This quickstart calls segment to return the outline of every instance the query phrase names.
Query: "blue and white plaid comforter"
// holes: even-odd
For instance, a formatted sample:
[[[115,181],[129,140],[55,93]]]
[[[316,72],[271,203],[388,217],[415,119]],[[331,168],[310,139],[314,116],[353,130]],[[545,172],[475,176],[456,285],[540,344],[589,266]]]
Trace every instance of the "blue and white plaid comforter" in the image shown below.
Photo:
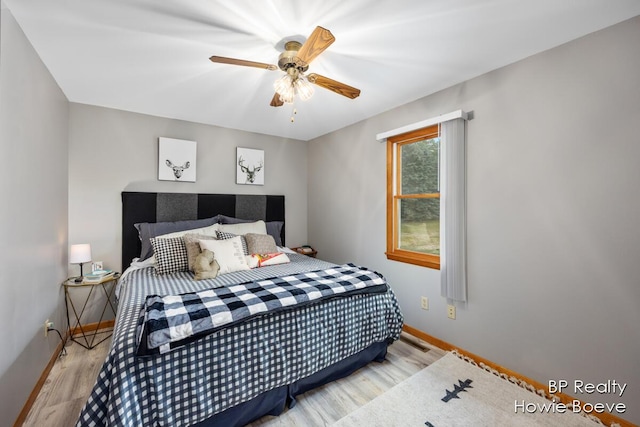
[[[184,294],[163,296],[155,295],[148,296],[142,309],[137,333],[139,338],[137,355],[141,356],[166,353],[196,340],[214,331],[254,316],[295,307],[334,297],[342,297],[359,293],[385,292],[387,288],[386,281],[379,273],[351,264],[347,264],[323,270],[288,275]]]
[[[173,295],[305,272],[333,268],[333,264],[305,256],[290,254],[292,263],[221,275],[212,280],[194,281],[191,272],[157,276],[152,267],[133,271],[119,283],[118,311],[110,351],[77,422],[77,426],[185,426],[194,424],[263,393],[307,377],[378,342],[399,339],[403,318],[391,288],[382,293],[364,294],[330,299],[266,315],[255,316],[216,331],[190,344],[153,357],[136,357],[137,344],[136,329],[141,309],[148,295]]]

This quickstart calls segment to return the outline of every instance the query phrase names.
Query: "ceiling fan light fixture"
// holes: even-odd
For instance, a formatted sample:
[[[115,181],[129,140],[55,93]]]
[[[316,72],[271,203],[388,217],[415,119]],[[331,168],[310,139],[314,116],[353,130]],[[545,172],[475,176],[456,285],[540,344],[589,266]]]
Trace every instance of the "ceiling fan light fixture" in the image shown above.
[[[314,93],[314,88],[304,77],[300,77],[293,82],[296,92],[303,101],[310,99]]]
[[[292,103],[295,93],[294,82],[291,77],[287,74],[278,79],[274,83],[274,88],[280,97],[280,101],[287,103]]]
[[[274,89],[279,96],[281,101],[287,103],[293,103],[295,95],[299,96],[301,100],[305,101],[311,98],[314,92],[314,88],[301,74],[295,73],[296,74],[288,73],[283,76],[274,82]]]
[[[292,86],[292,80],[289,75],[283,75],[282,77],[277,79],[274,83],[274,87],[275,91],[279,94],[282,94],[288,92]]]

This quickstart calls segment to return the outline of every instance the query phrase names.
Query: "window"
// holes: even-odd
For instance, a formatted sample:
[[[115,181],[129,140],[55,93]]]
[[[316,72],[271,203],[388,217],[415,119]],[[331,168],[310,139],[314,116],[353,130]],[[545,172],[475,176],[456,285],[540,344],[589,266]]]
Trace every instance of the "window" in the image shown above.
[[[440,261],[440,137],[438,124],[387,138],[387,258],[393,260],[439,269]]]

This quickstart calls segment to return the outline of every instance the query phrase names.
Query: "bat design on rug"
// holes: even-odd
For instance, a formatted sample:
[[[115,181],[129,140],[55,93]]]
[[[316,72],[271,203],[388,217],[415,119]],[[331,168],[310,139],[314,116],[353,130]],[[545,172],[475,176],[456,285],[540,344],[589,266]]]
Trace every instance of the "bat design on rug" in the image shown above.
[[[457,399],[461,398],[457,395],[461,392],[466,392],[468,388],[474,388],[469,384],[473,383],[471,379],[468,379],[464,381],[458,379],[458,385],[454,385],[454,390],[452,391],[446,390],[446,396],[441,399],[445,403],[453,398]]]

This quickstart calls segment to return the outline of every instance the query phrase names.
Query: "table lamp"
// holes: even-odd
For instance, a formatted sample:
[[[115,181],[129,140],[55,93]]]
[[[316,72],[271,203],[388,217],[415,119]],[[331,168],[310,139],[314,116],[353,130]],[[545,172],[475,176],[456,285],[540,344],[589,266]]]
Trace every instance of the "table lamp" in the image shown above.
[[[90,244],[75,244],[71,245],[69,257],[69,264],[80,264],[80,275],[79,279],[82,280],[83,272],[83,264],[91,261],[91,249]]]

